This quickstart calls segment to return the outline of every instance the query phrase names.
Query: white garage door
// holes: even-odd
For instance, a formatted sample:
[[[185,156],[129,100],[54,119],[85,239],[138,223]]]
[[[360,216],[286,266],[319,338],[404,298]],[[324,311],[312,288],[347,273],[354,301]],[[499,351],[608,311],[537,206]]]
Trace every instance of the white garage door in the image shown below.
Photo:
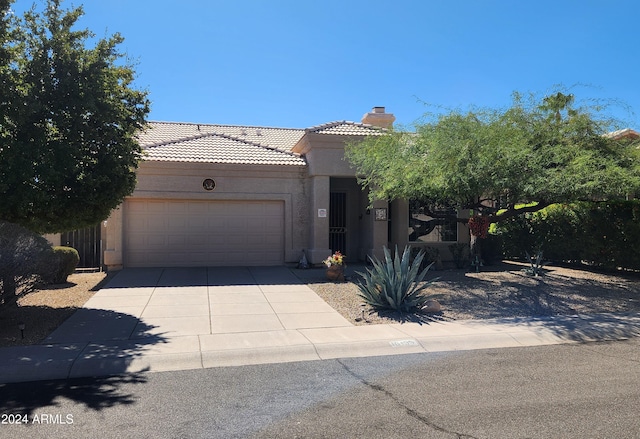
[[[192,201],[170,200],[127,200],[125,207],[125,224],[124,237],[125,267],[223,266],[281,265],[284,261],[284,207],[281,201]]]

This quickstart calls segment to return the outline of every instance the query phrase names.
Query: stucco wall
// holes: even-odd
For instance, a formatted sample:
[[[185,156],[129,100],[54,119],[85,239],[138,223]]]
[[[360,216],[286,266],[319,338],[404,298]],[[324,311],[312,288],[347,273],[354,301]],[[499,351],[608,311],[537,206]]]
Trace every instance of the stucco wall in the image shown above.
[[[163,162],[146,161],[141,163],[137,173],[138,180],[136,189],[130,198],[135,199],[208,200],[276,200],[284,202],[285,229],[284,234],[285,238],[284,249],[286,262],[297,262],[308,242],[309,209],[309,191],[305,167],[297,166],[275,166]],[[127,214],[125,204],[114,211],[107,221],[108,239],[105,248],[105,263],[108,267],[121,268],[123,263],[123,236],[127,232],[123,230],[123,216]],[[216,185],[214,190],[208,191],[203,188],[203,181],[208,178],[213,179]]]

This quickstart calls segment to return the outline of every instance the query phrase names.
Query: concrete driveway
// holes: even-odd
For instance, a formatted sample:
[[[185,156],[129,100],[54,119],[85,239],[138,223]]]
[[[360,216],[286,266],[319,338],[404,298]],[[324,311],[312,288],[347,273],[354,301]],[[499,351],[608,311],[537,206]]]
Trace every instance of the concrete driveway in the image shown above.
[[[85,308],[107,310],[132,316],[139,320],[134,328],[125,322],[92,328],[84,325],[82,316],[74,316],[77,322],[68,322],[46,340],[52,343],[104,340],[125,338],[136,339],[151,336],[175,337],[184,336],[279,331],[307,328],[352,326],[345,319],[302,282],[287,267],[259,267],[253,268],[219,267],[213,268],[127,269],[122,271],[104,288],[99,291],[85,304]],[[115,329],[122,326],[122,331]]]

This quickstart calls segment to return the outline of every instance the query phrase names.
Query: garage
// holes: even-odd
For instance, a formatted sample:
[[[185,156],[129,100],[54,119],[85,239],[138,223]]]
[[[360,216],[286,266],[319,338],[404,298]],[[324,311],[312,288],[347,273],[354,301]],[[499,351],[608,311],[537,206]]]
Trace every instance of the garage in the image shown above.
[[[129,199],[125,202],[124,221],[124,266],[131,267],[223,266],[245,266],[282,265],[284,261],[284,203],[280,201],[233,201],[229,200],[211,201],[184,200]]]

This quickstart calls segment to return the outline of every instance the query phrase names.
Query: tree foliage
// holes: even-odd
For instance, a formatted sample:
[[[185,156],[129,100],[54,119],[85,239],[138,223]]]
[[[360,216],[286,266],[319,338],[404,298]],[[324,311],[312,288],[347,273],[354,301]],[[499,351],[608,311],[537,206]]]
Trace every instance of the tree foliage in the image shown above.
[[[0,219],[20,224],[39,233],[67,231],[95,224],[104,219],[135,187],[135,170],[142,152],[134,136],[144,125],[149,106],[146,92],[137,90],[132,86],[135,73],[132,66],[117,49],[124,39],[118,34],[98,39],[88,30],[74,30],[83,8],[61,10],[61,0],[47,0],[43,11],[38,11],[35,6],[21,17],[14,16],[10,9],[11,1],[0,0],[0,115],[2,119],[0,126]]]
[[[576,107],[573,95],[557,92],[540,99],[525,99],[516,93],[511,107],[505,110],[481,109],[466,112],[456,111],[429,118],[412,132],[398,130],[379,136],[372,136],[361,142],[347,145],[346,157],[354,165],[363,185],[369,186],[371,199],[418,199],[430,206],[445,206],[461,210],[471,209],[476,214],[497,222],[525,212],[536,211],[553,203],[593,199],[621,199],[637,191],[640,181],[638,149],[631,142],[607,136],[611,121],[601,115],[599,107]],[[468,218],[460,217],[457,221],[466,222]]]

